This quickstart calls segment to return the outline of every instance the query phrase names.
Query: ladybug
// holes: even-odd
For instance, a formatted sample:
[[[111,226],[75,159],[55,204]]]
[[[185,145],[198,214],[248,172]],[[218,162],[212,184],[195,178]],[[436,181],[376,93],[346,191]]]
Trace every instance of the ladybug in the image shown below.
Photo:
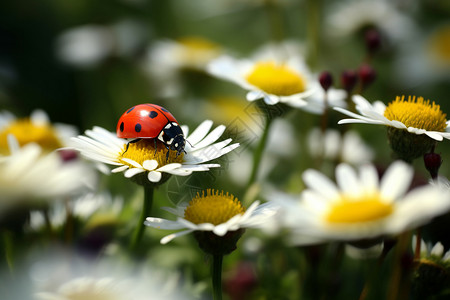
[[[179,124],[173,115],[166,109],[158,105],[146,103],[134,106],[127,110],[120,118],[117,125],[116,133],[119,138],[132,139],[128,144],[124,153],[128,150],[129,143],[135,143],[142,139],[155,139],[155,153],[156,149],[157,140],[161,141],[166,147],[169,150],[175,150],[177,156],[184,152],[185,142],[184,134]],[[168,158],[169,154],[168,150],[166,157]]]

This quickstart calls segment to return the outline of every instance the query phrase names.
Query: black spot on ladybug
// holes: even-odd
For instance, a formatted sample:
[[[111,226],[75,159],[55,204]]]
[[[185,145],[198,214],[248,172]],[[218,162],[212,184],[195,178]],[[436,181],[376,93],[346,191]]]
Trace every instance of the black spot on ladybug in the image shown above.
[[[168,110],[162,107],[161,106],[161,110],[165,112],[170,112]]]
[[[121,122],[120,127],[120,131],[123,132],[124,130],[124,122]]]
[[[135,107],[135,106],[131,108],[126,112],[127,114],[131,112]]]
[[[141,124],[137,123],[135,126],[135,130],[136,132],[140,132],[142,128]]]
[[[158,113],[156,111],[152,111],[149,113],[149,117],[152,119],[156,118],[158,115]]]

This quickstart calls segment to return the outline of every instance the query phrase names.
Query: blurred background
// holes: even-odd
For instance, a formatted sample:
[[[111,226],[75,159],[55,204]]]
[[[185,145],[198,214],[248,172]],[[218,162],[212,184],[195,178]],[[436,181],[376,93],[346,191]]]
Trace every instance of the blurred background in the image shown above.
[[[422,96],[439,104],[444,112],[450,113],[450,1],[446,0],[338,0],[162,0],[45,0],[35,1],[0,1],[0,110],[7,110],[19,117],[27,117],[35,109],[44,109],[52,122],[75,125],[80,133],[97,125],[114,132],[118,119],[125,110],[139,103],[155,103],[168,108],[180,123],[194,128],[207,118],[232,129],[238,119],[244,135],[227,134],[242,144],[236,153],[219,160],[223,168],[186,178],[173,178],[158,191],[156,207],[187,200],[195,191],[211,186],[230,191],[239,198],[246,193],[244,184],[250,168],[251,153],[261,134],[261,124],[248,117],[256,107],[245,100],[245,91],[236,85],[216,78],[206,73],[204,68],[209,61],[223,53],[244,59],[269,42],[293,41],[300,44],[304,56],[315,75],[327,70],[333,75],[335,88],[342,88],[341,73],[350,70],[358,71],[363,64],[371,65],[376,75],[374,80],[361,94],[371,102],[378,100],[388,103],[400,95]],[[268,152],[261,177],[277,187],[293,192],[302,191],[301,174],[311,163],[307,147],[309,130],[320,122],[320,116],[291,108],[278,126],[274,127],[273,139],[286,137]],[[391,161],[391,151],[386,141],[385,128],[367,125],[352,126],[373,150],[375,163],[385,166]],[[141,197],[137,187],[118,174],[101,178],[101,188],[127,200]],[[187,258],[170,263],[177,268],[191,266],[202,257],[186,239],[181,244],[154,251],[152,260],[157,261],[173,249],[171,258],[176,257],[181,245]],[[450,143],[445,139],[436,149],[444,161],[440,173],[449,177]],[[250,240],[247,254],[237,253],[227,263],[230,269],[246,255],[260,251],[260,240]],[[413,162],[422,181],[428,177],[422,159]],[[331,111],[329,126],[334,129],[343,115]],[[207,277],[207,266],[193,272],[195,278]],[[266,246],[270,253],[280,254],[274,244]],[[437,236],[449,245],[444,233]],[[178,49],[180,44],[197,50]],[[284,278],[286,284],[296,279]],[[246,272],[245,265],[237,271]],[[156,214],[165,214],[156,208]],[[157,237],[164,234],[151,233]]]

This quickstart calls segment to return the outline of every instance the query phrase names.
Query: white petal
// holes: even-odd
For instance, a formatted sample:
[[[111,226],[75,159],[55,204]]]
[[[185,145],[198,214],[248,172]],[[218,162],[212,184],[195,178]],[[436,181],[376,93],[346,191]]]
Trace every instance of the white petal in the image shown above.
[[[124,166],[120,166],[111,170],[111,173],[118,173],[126,170],[130,167],[127,165],[122,165]]]
[[[249,101],[254,101],[259,99],[264,98],[265,94],[263,92],[259,91],[251,91],[247,93],[246,98]]]
[[[124,172],[124,176],[127,178],[130,178],[140,173],[145,172],[145,170],[140,168],[133,168],[129,169]]]
[[[149,171],[155,170],[157,168],[158,164],[159,163],[155,160],[145,160],[143,163],[143,168]]]
[[[304,181],[307,186],[321,195],[328,199],[334,199],[339,197],[339,192],[335,184],[331,180],[321,173],[313,169],[309,169],[304,172],[302,177]]]
[[[162,174],[160,172],[154,171],[150,171],[147,176],[149,181],[152,182],[159,182],[161,179],[162,178]]]
[[[409,187],[411,183],[413,176],[413,171],[411,167],[407,164],[401,161],[396,161],[387,169],[381,181],[380,188],[381,196],[387,200],[393,200],[405,194]]]
[[[166,244],[175,238],[178,237],[188,234],[194,231],[192,230],[185,230],[180,232],[168,235],[162,238],[160,242],[162,244]]]
[[[347,195],[356,196],[360,194],[360,189],[361,187],[356,174],[353,168],[346,164],[339,164],[336,169],[336,180],[341,191]]]
[[[142,166],[137,162],[128,158],[122,158],[122,160],[130,164],[136,168],[141,168],[142,170]]]
[[[158,171],[163,172],[167,172],[182,167],[182,164],[176,163],[173,163],[165,165],[158,169]]]
[[[437,242],[433,247],[431,250],[431,255],[435,255],[441,257],[443,256],[444,252],[444,246],[441,244],[443,243]]]
[[[176,230],[180,229],[185,228],[185,226],[176,221],[174,221],[158,218],[151,217],[147,217],[144,223],[145,226],[147,226],[160,229],[169,230]]]
[[[377,191],[378,191],[379,183],[379,178],[377,170],[371,165],[362,165],[360,169],[360,175],[364,190],[365,193],[373,193]]]
[[[202,141],[195,145],[195,148],[202,148],[208,146],[218,140],[225,130],[227,126],[221,125],[217,127],[206,136]]]
[[[216,225],[213,230],[213,233],[219,236],[223,236],[227,233],[229,228],[228,227],[227,223],[221,223],[223,224]]]
[[[211,128],[213,124],[213,121],[209,120],[204,120],[194,131],[191,135],[187,137],[188,142],[193,146],[195,147],[197,143],[199,143],[207,134]]]

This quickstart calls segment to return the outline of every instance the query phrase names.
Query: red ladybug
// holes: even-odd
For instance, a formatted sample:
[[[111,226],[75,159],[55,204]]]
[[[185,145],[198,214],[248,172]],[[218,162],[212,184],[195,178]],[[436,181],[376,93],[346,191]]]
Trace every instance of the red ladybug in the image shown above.
[[[158,105],[146,103],[134,106],[126,111],[120,118],[118,122],[116,131],[118,138],[133,139],[130,143],[138,142],[141,139],[155,139],[155,152],[156,150],[156,138],[162,142],[166,147],[169,150],[177,150],[177,156],[184,152],[185,140],[183,132],[174,116],[166,109]],[[167,157],[169,154],[168,150]],[[126,151],[128,150],[128,145]]]

